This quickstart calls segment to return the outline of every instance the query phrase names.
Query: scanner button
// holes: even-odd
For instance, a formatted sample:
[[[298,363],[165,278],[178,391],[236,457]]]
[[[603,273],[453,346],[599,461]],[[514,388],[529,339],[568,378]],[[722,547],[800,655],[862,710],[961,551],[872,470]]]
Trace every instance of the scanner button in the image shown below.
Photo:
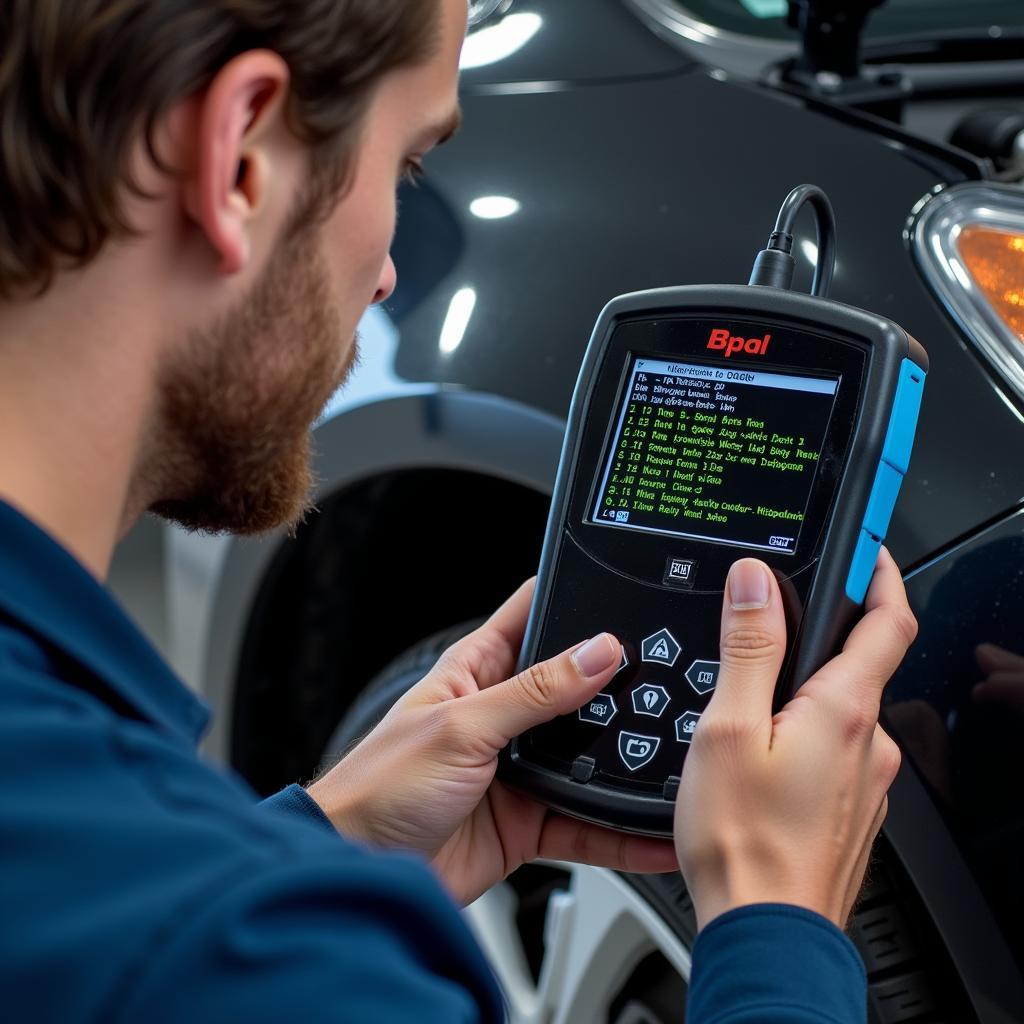
[[[701,716],[699,712],[691,711],[687,711],[676,719],[675,723],[676,737],[678,742],[689,744],[692,740],[693,734]]]
[[[669,694],[663,686],[652,684],[643,684],[632,692],[632,700],[635,713],[655,717],[661,717],[670,700]]]
[[[867,507],[863,524],[864,529],[880,539],[885,537],[904,476],[883,460],[879,466]]]
[[[654,757],[660,743],[660,737],[643,735],[624,731],[618,737],[618,751],[623,762],[630,771],[636,771],[649,763]]]
[[[677,659],[682,648],[666,627],[644,639],[641,645],[641,656],[643,662],[654,663],[672,667]]]
[[[611,694],[605,693],[599,693],[592,698],[590,702],[581,707],[578,712],[579,719],[584,722],[605,726],[614,718],[618,711],[615,701]]]
[[[691,686],[698,694],[703,695],[711,691],[716,686],[720,667],[720,661],[695,660],[685,674],[687,680]]]
[[[670,556],[666,561],[663,576],[663,584],[684,589],[691,589],[694,584],[698,563],[694,560]]]

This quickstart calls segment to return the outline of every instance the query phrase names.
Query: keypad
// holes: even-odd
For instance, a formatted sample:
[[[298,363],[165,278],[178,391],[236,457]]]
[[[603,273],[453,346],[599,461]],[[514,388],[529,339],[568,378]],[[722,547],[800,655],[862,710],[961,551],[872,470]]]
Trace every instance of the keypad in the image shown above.
[[[707,644],[690,640],[683,629],[662,627],[645,631],[638,637],[620,636],[623,646],[623,661],[607,689],[578,710],[579,720],[591,726],[607,727],[615,718],[615,728],[606,734],[611,745],[603,742],[595,749],[596,758],[584,757],[589,765],[584,772],[578,757],[571,774],[575,780],[584,784],[600,772],[647,780],[652,771],[665,772],[663,778],[677,778],[682,756],[691,741],[701,716],[719,679],[720,663]],[[626,652],[636,652],[635,662]],[[665,765],[661,770],[649,766]]]
[[[562,588],[551,599],[553,609],[535,654],[538,660],[554,656],[580,642],[581,638],[607,631],[619,639],[624,650],[618,668],[599,693],[573,713],[531,730],[520,748],[529,759],[564,773],[576,786],[606,786],[661,799],[667,778],[679,778],[697,721],[711,698],[719,675],[718,640],[722,600],[720,592],[632,587],[624,582],[613,594],[600,589],[592,562],[572,544],[565,545]]]

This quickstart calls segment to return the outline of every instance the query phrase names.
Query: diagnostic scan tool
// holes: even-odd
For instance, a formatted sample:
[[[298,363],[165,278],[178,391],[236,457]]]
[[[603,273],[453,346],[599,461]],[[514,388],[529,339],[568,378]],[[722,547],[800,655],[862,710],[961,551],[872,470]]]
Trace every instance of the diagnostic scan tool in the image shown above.
[[[820,189],[803,185],[788,196],[766,249],[758,255],[749,285],[689,286],[634,293],[616,298],[601,313],[585,355],[572,403],[520,668],[545,659],[606,630],[623,642],[622,666],[604,690],[574,713],[522,734],[503,752],[500,771],[504,780],[568,814],[627,831],[669,836],[683,759],[718,680],[721,609],[728,568],[740,557],[755,556],[766,562],[778,578],[786,607],[788,646],[776,696],[779,704],[839,649],[862,605],[910,457],[928,363],[923,348],[899,326],[879,316],[826,298],[836,252],[832,208]],[[817,213],[819,258],[810,295],[793,292],[792,221],[808,201]]]

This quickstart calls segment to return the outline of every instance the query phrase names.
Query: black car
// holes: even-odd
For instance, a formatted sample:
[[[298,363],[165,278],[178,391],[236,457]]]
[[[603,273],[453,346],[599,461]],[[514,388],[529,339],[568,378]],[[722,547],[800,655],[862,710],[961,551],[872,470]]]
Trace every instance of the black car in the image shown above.
[[[894,319],[924,344],[932,362],[915,451],[888,536],[921,624],[920,637],[888,691],[886,720],[906,751],[870,879],[849,929],[868,967],[872,1022],[1024,1021],[1024,657],[1024,581],[1024,7],[1019,0],[895,0],[871,14],[861,40],[856,4],[793,3],[760,0],[478,0],[463,62],[464,129],[456,141],[429,159],[427,183],[403,191],[394,253],[400,285],[386,309],[371,312],[362,326],[364,366],[316,428],[321,511],[293,538],[223,542],[173,535],[172,604],[182,651],[202,640],[205,661],[185,668],[219,707],[219,724],[209,746],[264,792],[304,778],[366,730],[445,648],[535,570],[571,392],[595,316],[614,295],[663,285],[744,282],[783,196],[804,180],[825,188],[837,212],[840,244],[832,297]],[[663,1022],[681,1020],[695,921],[679,876],[640,878],[554,863],[526,866],[467,911],[503,980],[513,1021]],[[816,255],[809,217],[796,246],[804,288]]]

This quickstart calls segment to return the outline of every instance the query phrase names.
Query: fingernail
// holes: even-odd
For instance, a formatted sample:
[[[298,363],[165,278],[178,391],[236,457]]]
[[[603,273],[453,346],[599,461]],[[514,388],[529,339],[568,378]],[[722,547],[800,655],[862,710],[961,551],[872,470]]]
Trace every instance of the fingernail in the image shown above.
[[[571,654],[571,658],[576,668],[584,678],[589,678],[597,675],[609,668],[621,658],[620,644],[605,632],[585,642]]]
[[[735,610],[752,610],[766,607],[769,601],[770,585],[767,568],[759,561],[752,559],[743,559],[734,564],[730,571],[727,584],[731,607]]]

